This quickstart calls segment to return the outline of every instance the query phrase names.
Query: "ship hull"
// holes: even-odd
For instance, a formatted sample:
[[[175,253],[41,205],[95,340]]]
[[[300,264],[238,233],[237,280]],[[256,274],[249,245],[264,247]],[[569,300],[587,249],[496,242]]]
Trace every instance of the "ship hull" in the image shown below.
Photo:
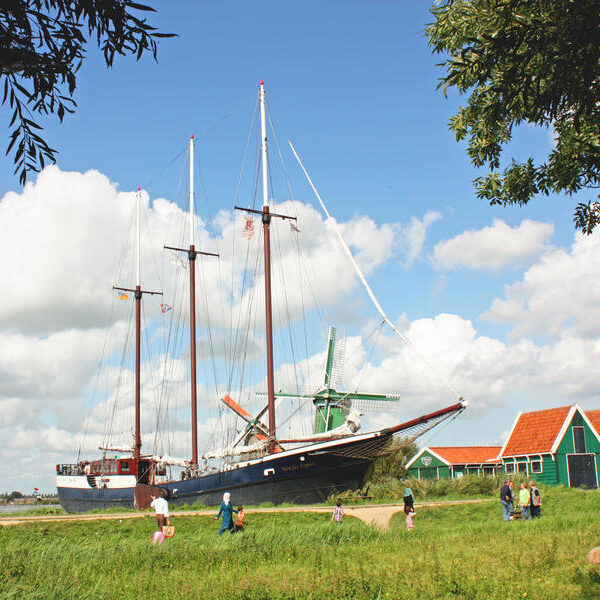
[[[219,505],[224,492],[231,492],[234,504],[254,505],[269,502],[276,504],[287,502],[301,504],[307,504],[324,501],[333,494],[361,488],[364,484],[374,461],[391,441],[391,435],[383,432],[359,436],[355,439],[315,444],[276,454],[242,464],[237,467],[186,480],[166,482],[157,486],[167,490],[171,507],[200,502],[208,506]],[[82,477],[82,486],[78,487],[74,479],[69,487],[57,486],[61,504],[69,513],[83,512],[98,508],[123,507],[132,508],[134,504],[134,486],[102,489],[87,487],[87,479]]]

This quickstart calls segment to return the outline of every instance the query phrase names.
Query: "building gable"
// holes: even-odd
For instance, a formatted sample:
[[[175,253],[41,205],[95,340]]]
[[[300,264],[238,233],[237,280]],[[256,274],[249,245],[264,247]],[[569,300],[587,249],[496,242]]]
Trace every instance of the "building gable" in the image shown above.
[[[406,469],[414,468],[412,469],[421,468],[443,466],[447,467],[451,465],[435,452],[431,449],[426,447],[419,452],[406,464]]]
[[[562,407],[519,414],[506,442],[500,453],[500,457],[553,453],[560,442],[576,409],[574,406]]]
[[[555,452],[563,454],[580,453],[596,453],[600,452],[600,436],[587,415],[576,406],[575,411],[570,420],[566,421],[566,426],[562,432],[561,438],[557,440]],[[582,428],[582,438],[583,446],[576,449],[575,435],[573,431],[574,428]]]

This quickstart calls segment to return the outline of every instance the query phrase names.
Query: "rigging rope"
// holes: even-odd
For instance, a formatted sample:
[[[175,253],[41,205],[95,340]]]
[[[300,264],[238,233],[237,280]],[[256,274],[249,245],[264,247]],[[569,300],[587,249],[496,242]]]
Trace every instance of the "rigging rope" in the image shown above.
[[[373,303],[383,319],[405,344],[412,349],[415,354],[428,366],[457,398],[462,399],[458,393],[450,384],[445,377],[425,356],[420,353],[412,343],[409,338],[402,333],[389,318],[381,306],[370,287],[352,253],[343,238],[336,223],[331,217],[321,197],[306,170],[291,141],[287,140],[290,146],[305,175],[323,210],[331,224],[355,270]]]

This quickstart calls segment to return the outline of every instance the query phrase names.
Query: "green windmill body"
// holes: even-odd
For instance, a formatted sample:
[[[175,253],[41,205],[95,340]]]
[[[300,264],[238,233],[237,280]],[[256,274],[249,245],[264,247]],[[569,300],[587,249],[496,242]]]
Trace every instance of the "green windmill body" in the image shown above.
[[[343,352],[337,352],[338,335],[335,327],[330,327],[329,332],[328,347],[324,387],[314,395],[313,400],[315,408],[314,433],[323,433],[344,425],[346,416],[351,408],[357,409],[362,413],[370,410],[379,402],[397,402],[400,396],[392,395],[345,392],[341,392],[334,389],[335,371],[341,371],[341,364],[343,360]]]

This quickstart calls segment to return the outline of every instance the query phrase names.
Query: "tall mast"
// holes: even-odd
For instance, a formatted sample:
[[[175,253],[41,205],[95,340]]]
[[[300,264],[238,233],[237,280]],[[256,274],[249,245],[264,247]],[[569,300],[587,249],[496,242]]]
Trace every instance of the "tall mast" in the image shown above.
[[[191,134],[189,145],[189,163],[190,167],[189,174],[189,245],[187,249],[168,246],[164,248],[187,253],[189,262],[190,311],[190,368],[191,390],[191,416],[192,456],[190,462],[192,468],[196,469],[198,465],[198,444],[197,421],[197,373],[196,364],[197,360],[196,347],[196,317],[195,294],[195,270],[196,258],[199,254],[213,256],[219,256],[218,254],[203,252],[195,250],[194,239],[195,225],[194,212],[194,138]]]
[[[266,130],[264,81],[260,80],[259,94],[261,121],[261,143],[262,165],[263,199],[263,209],[259,210],[235,206],[236,209],[255,214],[260,214],[263,225],[264,249],[265,293],[266,328],[267,360],[267,380],[269,451],[273,453],[278,446],[276,439],[274,378],[273,345],[272,314],[271,277],[270,236],[270,221],[274,217],[293,220],[297,219],[294,217],[270,212],[269,205],[267,137]]]
[[[196,254],[194,242],[194,231],[195,227],[194,218],[194,140],[193,135],[190,136],[189,149],[190,157],[189,162],[190,166],[189,179],[189,231],[190,243],[188,255],[189,263],[190,285],[190,331],[191,391],[192,451],[191,466],[195,469],[198,465],[198,446],[197,423],[197,385],[196,362],[196,319],[195,296],[195,268]]]
[[[142,295],[140,277],[140,200],[141,194],[140,187],[138,187],[136,198],[136,270],[135,293],[136,326],[135,341],[135,433],[134,456],[136,460],[140,460],[141,450],[141,405],[140,398],[141,378],[140,374],[141,368],[141,301]]]
[[[141,456],[141,378],[140,374],[141,370],[141,301],[143,294],[158,295],[162,295],[162,292],[145,291],[141,289],[140,267],[141,259],[141,228],[140,224],[141,202],[141,191],[138,186],[136,197],[136,218],[135,263],[135,289],[113,286],[113,289],[125,292],[134,292],[136,317],[135,322],[135,427],[134,450],[134,459],[139,460]],[[138,478],[140,474],[138,471]]]
[[[268,419],[268,424],[270,443],[270,452],[274,451],[276,435],[274,381],[273,346],[272,317],[271,276],[270,251],[270,228],[271,216],[269,212],[268,179],[268,166],[267,143],[265,111],[265,99],[264,80],[260,81],[260,89],[261,139],[262,163],[263,199],[263,210],[262,217],[264,241],[265,300],[266,322],[267,368]]]

